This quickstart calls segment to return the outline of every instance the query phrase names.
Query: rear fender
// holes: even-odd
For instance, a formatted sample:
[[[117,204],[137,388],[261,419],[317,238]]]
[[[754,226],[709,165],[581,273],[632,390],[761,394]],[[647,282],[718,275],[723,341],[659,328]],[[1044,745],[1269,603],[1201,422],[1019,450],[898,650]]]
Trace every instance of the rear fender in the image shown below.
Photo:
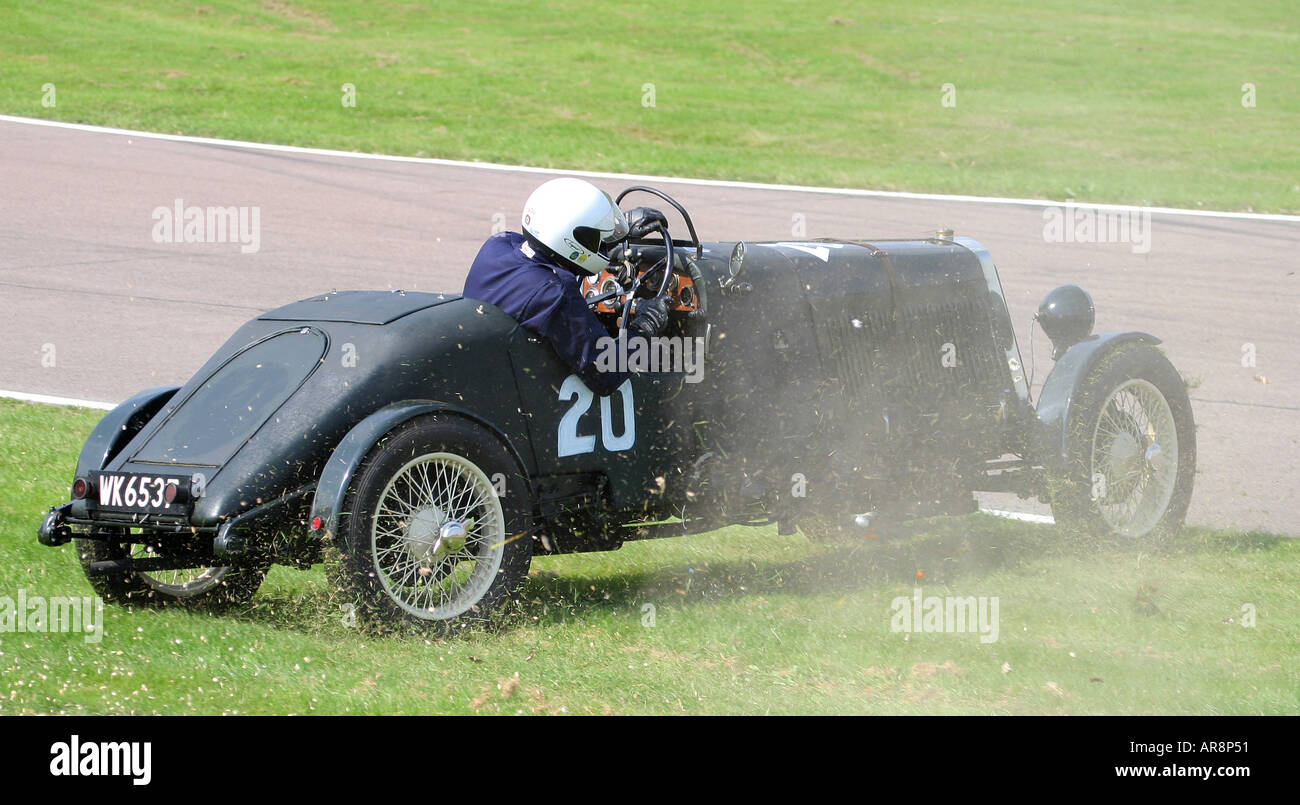
[[[360,464],[381,439],[395,428],[416,417],[437,412],[452,413],[481,425],[496,436],[511,455],[525,477],[531,495],[531,479],[527,477],[526,464],[505,433],[493,424],[459,406],[441,402],[422,400],[411,400],[391,404],[371,414],[352,428],[333,451],[317,483],[310,519],[313,525],[319,517],[320,526],[312,530],[327,537],[336,534],[341,522],[342,509],[347,490]]]
[[[1136,343],[1156,345],[1162,343],[1159,338],[1145,332],[1131,331],[1093,335],[1071,346],[1057,361],[1040,394],[1030,440],[1030,451],[1033,461],[1053,472],[1065,471],[1068,459],[1068,436],[1072,424],[1073,404],[1087,376],[1102,359],[1125,345]]]
[[[94,428],[84,445],[77,464],[77,475],[81,476],[91,471],[103,469],[107,464],[172,397],[179,390],[179,386],[153,387],[140,392],[107,413]]]

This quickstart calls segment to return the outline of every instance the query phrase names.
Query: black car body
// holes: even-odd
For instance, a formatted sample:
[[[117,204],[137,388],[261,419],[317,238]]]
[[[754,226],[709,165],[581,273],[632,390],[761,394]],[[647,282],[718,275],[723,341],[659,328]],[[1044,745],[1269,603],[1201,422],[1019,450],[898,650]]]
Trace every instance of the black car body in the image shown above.
[[[608,397],[595,397],[545,343],[492,305],[452,295],[377,290],[330,293],[287,305],[248,321],[183,387],[150,388],[110,412],[90,436],[78,462],[72,500],[51,510],[39,532],[42,542],[59,545],[76,536],[87,572],[102,594],[167,602],[247,597],[271,561],[311,566],[333,545],[339,580],[383,615],[443,625],[489,611],[517,586],[531,554],[613,549],[630,539],[697,532],[735,523],[800,528],[818,540],[878,531],[910,517],[973,512],[975,490],[1010,491],[1052,502],[1059,524],[1078,530],[1148,539],[1176,531],[1187,509],[1195,458],[1191,412],[1181,380],[1144,332],[1093,334],[1091,299],[1070,285],[1044,301],[1039,320],[1056,346],[1056,363],[1034,402],[994,262],[976,241],[942,232],[920,239],[743,243],[653,242],[628,245],[625,272],[588,281],[588,295],[672,262],[675,310],[669,334],[682,351],[703,346],[703,356],[641,372]],[[462,471],[464,490],[490,479],[497,501],[477,500],[475,514],[413,499]],[[425,588],[458,580],[474,588],[446,608]],[[380,583],[385,552],[398,556],[409,579]],[[404,496],[412,507],[383,525],[384,501]],[[410,460],[402,467],[382,455],[396,444]],[[199,574],[166,581],[161,574],[190,568]]]

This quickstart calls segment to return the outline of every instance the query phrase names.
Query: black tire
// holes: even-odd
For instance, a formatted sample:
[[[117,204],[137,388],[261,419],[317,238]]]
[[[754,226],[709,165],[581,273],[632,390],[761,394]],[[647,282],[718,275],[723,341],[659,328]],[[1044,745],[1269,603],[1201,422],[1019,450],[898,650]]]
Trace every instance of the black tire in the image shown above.
[[[1057,524],[1072,535],[1157,546],[1176,534],[1183,524],[1191,498],[1196,460],[1195,427],[1185,382],[1161,351],[1145,343],[1117,348],[1089,372],[1071,404],[1068,458],[1064,471],[1052,478],[1052,508]]]
[[[138,571],[102,574],[90,572],[90,565],[95,562],[124,559],[139,555],[143,545],[126,541],[88,539],[75,539],[74,546],[92,589],[104,600],[125,605],[219,608],[247,603],[260,587],[270,566],[269,562],[237,567],[212,567],[150,573]],[[123,539],[129,540],[129,535],[122,534]]]
[[[333,583],[344,601],[355,604],[358,615],[371,624],[404,625],[445,633],[464,626],[487,624],[504,609],[526,579],[532,556],[531,501],[522,471],[499,440],[484,429],[458,416],[435,414],[412,419],[385,436],[361,463],[346,495],[339,524],[327,557]],[[505,494],[496,495],[503,480]]]

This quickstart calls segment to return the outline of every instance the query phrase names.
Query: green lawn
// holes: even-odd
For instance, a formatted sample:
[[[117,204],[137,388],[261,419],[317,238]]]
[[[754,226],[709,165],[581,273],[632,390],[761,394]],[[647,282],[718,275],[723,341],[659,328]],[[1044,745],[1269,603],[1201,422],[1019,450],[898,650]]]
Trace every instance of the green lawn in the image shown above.
[[[1300,212],[1300,31],[1292,5],[1278,2],[1076,2],[1072,0],[887,3],[747,1],[743,3],[466,2],[404,3],[347,0],[168,2],[0,2],[0,112],[122,127],[356,150],[506,162],[555,167],[810,184],[1282,212]],[[343,84],[355,86],[355,108],[341,104]],[[1243,84],[1254,85],[1255,106],[1243,107]]]
[[[0,633],[0,714],[21,713],[1177,713],[1300,713],[1297,647],[1300,643],[1300,541],[1190,529],[1175,550],[1157,555],[1060,543],[1055,528],[975,516],[925,522],[896,543],[822,547],[764,530],[730,529],[703,536],[632,544],[618,552],[536,560],[516,624],[502,631],[437,640],[411,635],[376,637],[346,626],[320,572],[276,568],[250,606],[225,614],[106,608],[102,643],[71,634]],[[46,507],[64,499],[77,450],[100,413],[0,400],[0,597],[91,595],[70,545],[56,550],[37,545],[34,532]],[[894,597],[909,597],[919,584],[925,595],[998,596],[998,640],[987,644],[971,633],[894,633],[890,627]],[[1256,626],[1242,626],[1243,604],[1255,606]],[[655,605],[654,626],[643,625],[645,603]]]
[[[252,2],[0,2],[0,112],[151,130],[347,149],[587,169],[794,183],[1300,212],[1300,91],[1296,21],[1286,4],[985,2],[952,5],[747,2],[743,4],[468,3]],[[103,642],[87,644],[80,635],[0,632],[0,713],[93,713],[1300,713],[1300,542],[1190,528],[1172,551],[1156,555],[1061,542],[1055,529],[976,516],[923,522],[895,542],[823,547],[773,530],[729,529],[702,536],[633,544],[616,553],[537,559],[513,627],[446,640],[414,636],[376,637],[346,626],[321,572],[276,568],[250,607],[223,615],[107,608]],[[44,509],[65,499],[77,451],[100,412],[0,401],[0,598],[91,594],[70,547],[47,549],[34,540]],[[973,634],[891,632],[891,602],[919,587],[928,595],[997,596],[999,640],[985,645]],[[356,107],[340,104],[342,84],[356,86]],[[1246,82],[1256,85],[1256,107],[1240,104]],[[956,106],[942,105],[944,83],[954,85]],[[1241,625],[1246,603],[1254,607],[1255,627]]]

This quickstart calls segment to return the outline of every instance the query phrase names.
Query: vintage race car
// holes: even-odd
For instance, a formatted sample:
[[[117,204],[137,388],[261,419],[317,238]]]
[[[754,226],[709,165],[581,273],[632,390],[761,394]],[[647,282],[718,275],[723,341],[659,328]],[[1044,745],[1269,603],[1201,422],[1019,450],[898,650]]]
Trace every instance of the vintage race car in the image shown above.
[[[909,518],[974,512],[976,491],[1008,491],[1050,502],[1059,528],[1093,537],[1156,541],[1178,531],[1190,501],[1195,463],[1195,432],[1185,383],[1148,333],[1093,334],[1093,301],[1077,286],[1060,287],[1046,297],[1036,319],[1054,345],[1054,366],[1034,401],[993,260],[976,241],[944,231],[918,239],[700,243],[687,211],[659,190],[633,188],[654,193],[678,211],[690,237],[674,239],[665,229],[619,247],[615,268],[584,282],[584,293],[612,335],[599,354],[609,370],[633,373],[609,396],[598,396],[541,340],[493,305],[455,295],[390,291],[332,292],[274,309],[245,324],[184,386],[145,389],[103,417],[81,451],[68,501],[50,510],[39,530],[40,542],[56,546],[74,539],[90,583],[104,598],[143,603],[227,603],[252,597],[272,562],[307,567],[325,560],[334,581],[366,617],[442,628],[488,618],[519,589],[534,555],[615,549],[628,540],[703,532],[734,524],[767,525],[822,541],[880,533]],[[619,327],[637,300],[656,295],[670,297],[671,327],[661,339],[630,341]]]

